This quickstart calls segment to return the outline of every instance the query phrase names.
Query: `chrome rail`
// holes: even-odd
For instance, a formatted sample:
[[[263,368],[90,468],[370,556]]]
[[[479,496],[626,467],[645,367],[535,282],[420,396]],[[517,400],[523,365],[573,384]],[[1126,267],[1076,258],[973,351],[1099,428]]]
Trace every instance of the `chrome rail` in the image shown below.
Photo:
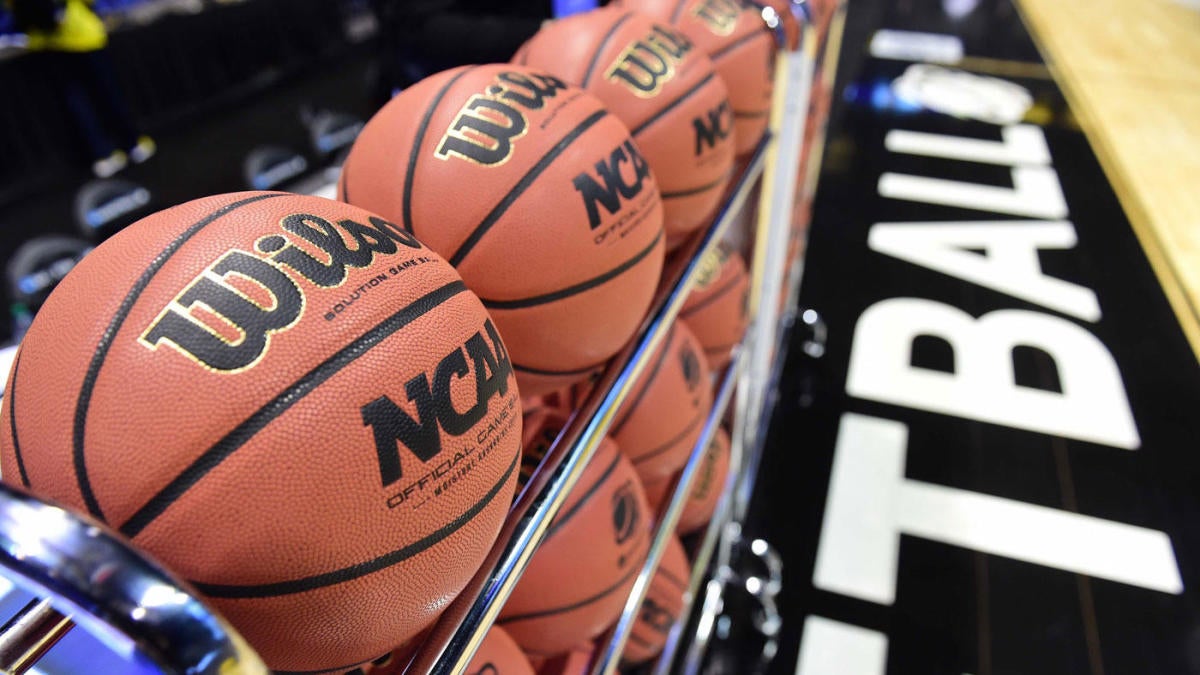
[[[0,640],[5,672],[26,672],[43,652],[76,623],[99,638],[109,649],[126,656],[137,655],[169,674],[222,675],[266,675],[268,671],[256,655],[226,621],[207,608],[196,593],[157,564],[137,552],[123,538],[90,519],[47,503],[0,483],[0,566],[8,577],[39,598],[5,625]]]
[[[763,169],[771,137],[764,138],[733,184],[729,197],[710,226],[679,255],[680,262],[663,273],[668,282],[660,291],[648,319],[643,324],[633,341],[612,361],[583,406],[573,415],[539,468],[519,496],[482,568],[438,621],[406,673],[432,673],[436,675],[462,675],[501,610],[563,503],[602,441],[634,383],[665,336],[695,284],[704,255],[713,250],[743,208]]]
[[[593,665],[591,675],[611,675],[619,665],[626,641],[638,617],[641,606],[669,541],[675,534],[675,529],[683,510],[685,502],[690,498],[692,484],[712,440],[727,410],[744,361],[744,351],[739,349],[734,354],[714,398],[713,406],[706,419],[700,435],[673,487],[668,491],[671,497],[659,514],[653,539],[646,560],[616,624],[601,637],[598,644],[604,645]],[[690,602],[685,597],[685,606]]]

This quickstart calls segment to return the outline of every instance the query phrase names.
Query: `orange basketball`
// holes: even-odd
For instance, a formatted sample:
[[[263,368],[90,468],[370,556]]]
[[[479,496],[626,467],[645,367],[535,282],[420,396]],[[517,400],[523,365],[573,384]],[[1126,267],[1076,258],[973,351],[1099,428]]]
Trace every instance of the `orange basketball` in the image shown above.
[[[678,315],[693,332],[702,346],[709,365],[715,370],[722,368],[730,362],[732,348],[742,340],[749,321],[749,281],[745,264],[739,253],[719,246],[704,258],[697,283]]]
[[[669,247],[682,242],[686,235],[706,224],[718,205],[732,170],[734,157],[733,116],[726,87],[708,59],[684,34],[643,15],[611,7],[568,17],[545,26],[518,53],[518,63],[544,69],[595,94],[614,114],[627,124],[658,180],[664,203],[664,222]]]
[[[711,59],[728,89],[734,120],[734,134],[737,155],[753,151],[767,129],[772,98],[776,45],[762,18],[760,10],[744,4],[739,0],[621,0],[624,7],[643,12],[677,28]]]
[[[394,220],[448,260],[488,308],[509,347],[523,395],[536,396],[581,380],[599,368],[630,339],[649,307],[663,264],[662,204],[655,179],[624,124],[595,97],[531,69],[505,64],[461,68],[434,75],[396,96],[373,117],[360,134],[344,166],[339,188],[340,198]]]
[[[530,656],[545,657],[561,654],[581,642],[595,638],[618,617],[646,555],[649,543],[651,517],[642,488],[632,466],[611,440],[604,440],[553,522],[523,576],[501,612],[499,622]],[[546,417],[545,425],[562,424],[562,418]],[[535,447],[525,447],[526,456],[542,451]]]
[[[426,627],[474,573],[497,535],[515,487],[520,441],[519,396],[506,351],[484,307],[448,264],[398,226],[361,209],[321,198],[261,192],[214,196],[174,207],[140,220],[96,249],[59,285],[25,337],[3,401],[0,465],[6,479],[107,522],[192,584],[241,631],[273,670],[344,670],[386,653]]]
[[[622,657],[626,664],[638,664],[658,656],[661,652],[672,627],[678,619],[683,607],[683,596],[687,590],[691,572],[689,562],[677,537],[670,537],[656,572],[650,584],[636,621],[628,637]]]
[[[676,322],[636,382],[617,416],[609,433],[632,462],[644,483],[668,476],[683,466],[701,433],[705,418],[712,406],[712,394],[709,368],[702,354],[700,343],[684,323]]]
[[[676,532],[682,535],[694,532],[706,526],[711,518],[728,474],[730,457],[730,440],[727,432],[723,429],[717,429],[703,457],[698,473],[693,480],[689,497],[686,501],[676,527]],[[668,497],[667,490],[671,484],[671,476],[657,481],[645,483],[645,488],[648,500],[655,512],[659,511],[663,500]]]

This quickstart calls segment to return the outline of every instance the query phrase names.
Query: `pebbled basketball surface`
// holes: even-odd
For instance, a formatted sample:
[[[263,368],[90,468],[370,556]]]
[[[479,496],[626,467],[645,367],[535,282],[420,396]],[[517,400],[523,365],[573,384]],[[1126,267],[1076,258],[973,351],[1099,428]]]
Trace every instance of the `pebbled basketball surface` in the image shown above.
[[[462,67],[434,75],[397,96],[368,122],[346,162],[339,188],[344,199],[392,218],[451,262],[492,313],[512,353],[514,367],[526,396],[544,394],[588,377],[627,342],[648,310],[663,264],[662,202],[657,181],[625,125],[594,96],[537,70],[509,64]]]
[[[0,416],[0,464],[5,478],[105,521],[199,588],[277,671],[347,668],[385,653],[420,630],[466,583],[497,534],[515,485],[520,432],[519,397],[506,352],[483,308],[448,264],[398,227],[360,209],[324,199],[276,193],[242,193],[201,199],[152,215],[100,246],[65,279],[36,318],[19,352]],[[408,416],[425,434],[403,434],[392,424]]]
[[[663,195],[665,228],[669,248],[682,242],[686,235],[706,224],[716,208],[734,167],[733,115],[726,85],[716,72],[710,59],[682,33],[645,15],[613,6],[554,21],[532,37],[518,53],[515,61],[546,70],[595,94],[627,127],[652,168]]]

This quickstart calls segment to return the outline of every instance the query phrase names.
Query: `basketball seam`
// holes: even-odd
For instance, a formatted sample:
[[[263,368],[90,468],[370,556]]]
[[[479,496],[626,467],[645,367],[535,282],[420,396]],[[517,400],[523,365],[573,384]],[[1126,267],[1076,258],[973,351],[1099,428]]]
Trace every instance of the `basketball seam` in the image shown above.
[[[715,290],[712,294],[695,305],[679,312],[679,318],[685,318],[694,314],[701,309],[711,304],[726,294],[735,287],[745,278],[745,274],[739,274],[724,285]]]
[[[620,27],[624,23],[633,16],[633,12],[625,12],[610,28],[608,32],[598,45],[587,68],[581,81],[580,88],[587,89],[601,55]]]
[[[528,613],[500,619],[498,623],[507,624],[549,616],[575,610],[602,599],[617,590],[636,574],[641,571],[641,565],[631,565],[629,570],[613,584],[598,593],[565,606]]]
[[[514,300],[497,300],[481,299],[484,305],[489,309],[509,310],[526,308],[558,301],[587,291],[602,285],[621,275],[639,263],[654,251],[664,234],[660,230],[648,247],[632,256],[627,260],[611,270],[585,281],[554,292],[532,297]]]
[[[625,404],[627,412],[619,419],[615,421],[610,430],[610,436],[616,436],[620,432],[648,390],[651,383],[657,374],[669,351],[669,347],[675,333],[675,327],[673,323],[661,346],[661,352],[653,365],[642,381],[645,383],[634,398]]]
[[[594,365],[575,370],[566,370],[560,371],[539,369],[523,365],[514,362],[510,363],[514,370],[536,375],[557,376],[565,376],[586,374],[607,364],[607,360]]]
[[[636,458],[632,460],[635,466],[649,460],[669,450],[672,446],[690,433],[695,428],[698,423],[704,419],[704,414],[698,412],[683,430],[666,442],[646,453],[641,454]]]
[[[17,435],[17,427],[15,419],[16,412],[15,403],[15,392],[21,354],[19,350],[12,366],[13,374],[8,390],[4,395],[10,402],[10,426],[14,452],[20,478],[24,487],[30,488],[30,482],[25,468]]]
[[[709,55],[711,60],[715,62],[719,60],[733,50],[752,40],[761,37],[765,37],[769,39],[770,36],[765,33],[755,29],[755,31],[733,42],[726,45]]]
[[[454,281],[428,293],[390,316],[310,370],[245,419],[190,464],[130,517],[119,529],[126,536],[132,539],[188,490],[254,437],[261,430],[301,401],[321,384],[387,338],[452,298],[468,290],[462,281]]]
[[[620,460],[621,456],[618,451],[611,463],[597,479],[578,500],[574,503],[570,509],[560,514],[555,518],[543,539],[542,545],[549,541],[559,530],[568,523],[604,483],[615,469]]]
[[[709,83],[715,79],[716,75],[715,71],[710,73],[699,82],[669,104],[661,109],[631,132],[631,135],[636,138],[640,134],[648,127],[659,120],[676,107],[680,105],[687,99],[696,93]]]
[[[769,110],[750,111],[741,111],[734,109],[734,115],[735,119],[760,119],[769,116],[770,112]]]
[[[662,192],[660,196],[664,199],[670,199],[686,197],[706,192],[720,186],[727,181],[732,173],[732,170],[725,173],[720,177],[714,181],[704,185],[692,188],[677,191],[667,192]]]
[[[412,218],[412,191],[421,148],[433,115],[451,87],[462,78],[478,66],[469,66],[453,77],[439,90],[423,115],[410,153],[403,191],[402,215],[403,221],[402,225],[411,233],[415,233]]]
[[[204,594],[214,598],[242,599],[274,597],[306,592],[339,584],[371,574],[395,565],[421,553],[452,535],[481,512],[497,495],[518,465],[520,454],[516,453],[507,469],[500,478],[479,501],[453,520],[417,541],[369,561],[352,565],[341,569],[292,580],[247,586],[237,585],[211,584],[192,580],[192,584]]]
[[[176,238],[154,258],[127,294],[102,335],[87,369],[77,401],[73,423],[72,454],[77,483],[88,511],[92,516],[104,520],[103,512],[92,489],[87,473],[84,446],[87,417],[95,385],[113,342],[133,307],[153,278],[178,250],[197,233],[220,218],[243,206],[266,199],[287,196],[287,193],[262,194],[225,205],[192,225]]]
[[[609,115],[608,110],[597,110],[559,140],[514,186],[493,208],[480,224],[476,227],[449,260],[450,264],[457,268],[466,256],[505,213],[549,166],[589,129]]]

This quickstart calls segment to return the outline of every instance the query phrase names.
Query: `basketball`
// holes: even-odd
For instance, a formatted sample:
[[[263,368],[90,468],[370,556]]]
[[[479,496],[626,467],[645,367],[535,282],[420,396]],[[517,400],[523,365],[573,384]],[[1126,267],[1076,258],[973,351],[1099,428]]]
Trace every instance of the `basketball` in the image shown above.
[[[499,531],[516,483],[521,433],[519,395],[506,350],[485,308],[450,265],[405,230],[360,208],[320,198],[260,192],[206,197],[150,215],[103,243],[64,279],[35,319],[20,349],[3,402],[0,465],[6,480],[95,517],[113,527],[190,583],[239,630],[274,671],[345,670],[385,654],[426,627],[476,571]]]
[[[479,675],[535,675],[535,671],[529,660],[509,635],[501,627],[493,626],[487,633],[467,668],[467,673]],[[403,675],[412,656],[399,651],[389,658],[380,660],[378,664],[362,669],[368,675]]]
[[[506,342],[523,396],[537,396],[589,377],[631,338],[649,308],[663,265],[662,202],[654,176],[624,124],[595,97],[551,76],[520,66],[503,64],[457,68],[430,77],[397,95],[367,123],[349,154],[339,184],[340,198],[395,221],[449,261],[488,308]]]
[[[692,484],[688,499],[684,503],[683,509],[676,527],[676,532],[682,536],[699,530],[706,526],[711,518],[728,474],[730,458],[730,441],[727,431],[718,428],[704,455]],[[644,484],[650,506],[658,513],[664,500],[670,496],[667,491],[671,484],[671,477]]]
[[[662,650],[672,627],[678,619],[683,607],[683,597],[687,590],[691,572],[689,562],[677,537],[670,537],[655,574],[652,578],[637,619],[628,637],[622,657],[625,664],[639,664],[658,656]]]
[[[711,59],[719,75],[727,86],[733,113],[736,153],[740,155],[753,151],[766,131],[771,107],[774,79],[775,41],[762,19],[761,11],[744,4],[739,0],[622,0],[622,6],[645,13],[677,28]]]
[[[651,519],[643,489],[631,465],[612,441],[605,438],[549,528],[544,539],[501,612],[498,622],[531,657],[545,658],[563,653],[580,643],[594,638],[617,619],[648,551]],[[526,431],[526,436],[554,436],[565,418],[546,415],[547,432]],[[526,460],[549,447],[526,446]]]
[[[658,480],[670,475],[683,466],[700,436],[705,419],[712,405],[712,393],[709,368],[702,354],[700,343],[684,323],[677,321],[651,358],[620,409],[609,433],[633,464],[643,482]]]
[[[712,369],[719,370],[730,362],[732,348],[741,342],[749,321],[749,278],[742,258],[737,252],[718,246],[703,258],[695,289],[689,294],[678,317],[685,322],[697,338]]]
[[[733,114],[725,85],[706,56],[681,32],[638,13],[609,7],[561,19],[542,28],[518,53],[518,63],[547,71],[596,95],[614,114],[627,124],[659,183],[664,205],[664,224],[670,248],[683,242],[688,234],[707,224],[719,204],[734,165]]]

